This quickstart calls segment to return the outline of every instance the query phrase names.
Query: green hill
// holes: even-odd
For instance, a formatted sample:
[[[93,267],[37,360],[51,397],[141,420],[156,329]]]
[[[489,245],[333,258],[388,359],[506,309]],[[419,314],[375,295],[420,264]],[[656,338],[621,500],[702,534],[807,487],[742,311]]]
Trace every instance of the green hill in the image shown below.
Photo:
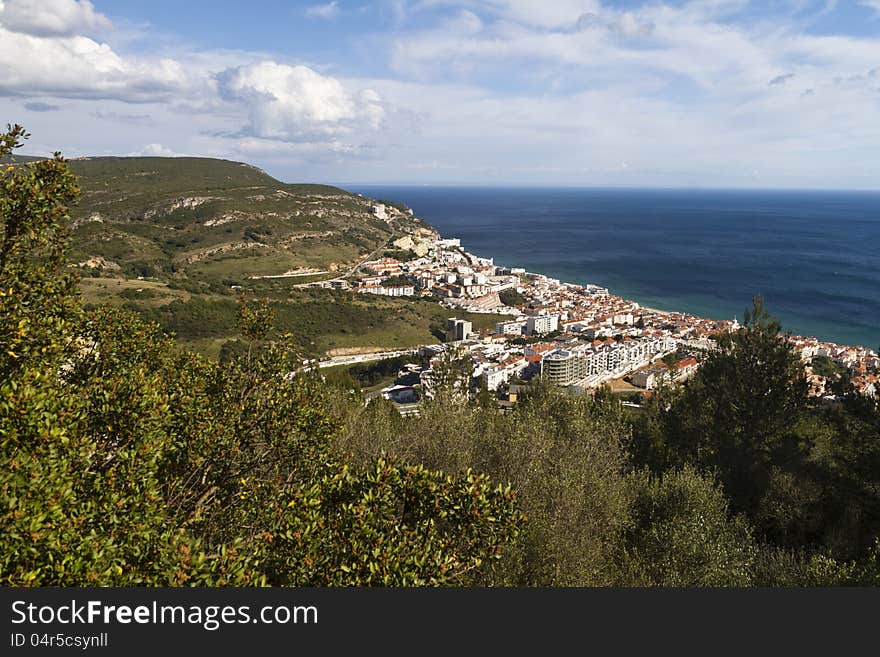
[[[31,156],[14,154],[12,155],[6,155],[0,158],[0,164],[24,164],[40,160],[45,158],[37,156]]]
[[[436,328],[444,323],[447,311],[434,302],[374,298],[338,291],[300,289],[299,284],[336,277],[367,257],[399,253],[390,243],[407,234],[435,235],[434,230],[413,217],[403,205],[386,203],[389,219],[378,219],[371,211],[376,201],[331,186],[281,183],[258,168],[242,163],[208,158],[98,157],[69,160],[83,194],[71,213],[72,220],[70,260],[79,267],[84,302],[88,305],[108,304],[130,308],[176,334],[181,345],[216,357],[225,342],[236,339],[236,295],[271,297],[278,314],[278,329],[293,334],[302,353],[315,356],[333,350],[413,346],[436,341]],[[489,326],[495,317],[474,316],[475,326]],[[306,275],[275,278],[253,278],[291,272]],[[39,159],[16,155],[16,165]]]
[[[141,158],[97,157],[72,160],[69,164],[80,180],[83,196],[73,213],[73,261],[104,274],[194,283],[207,289],[240,284],[251,276],[274,275],[309,269],[335,271],[345,267],[414,229],[417,223],[405,212],[395,212],[390,221],[378,219],[371,212],[372,200],[327,185],[284,184],[255,167],[243,163],[204,158]]]

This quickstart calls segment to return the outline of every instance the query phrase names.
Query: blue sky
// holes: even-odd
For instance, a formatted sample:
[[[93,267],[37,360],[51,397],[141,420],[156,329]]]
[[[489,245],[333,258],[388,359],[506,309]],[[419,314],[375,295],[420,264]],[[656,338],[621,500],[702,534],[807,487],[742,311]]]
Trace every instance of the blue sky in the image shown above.
[[[617,0],[411,0],[304,2],[258,1],[0,0],[0,108],[7,122],[23,123],[33,134],[28,152],[62,151],[67,155],[198,155],[248,161],[287,181],[402,183],[697,187],[878,188],[880,179],[880,0]]]

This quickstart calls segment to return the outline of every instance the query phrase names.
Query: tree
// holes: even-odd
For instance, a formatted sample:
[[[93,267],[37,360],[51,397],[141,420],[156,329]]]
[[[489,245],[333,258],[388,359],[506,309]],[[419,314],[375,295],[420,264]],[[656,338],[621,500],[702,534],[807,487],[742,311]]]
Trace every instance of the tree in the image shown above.
[[[270,583],[314,586],[352,585],[414,586],[475,583],[481,570],[501,557],[503,546],[517,536],[521,515],[513,509],[513,494],[509,487],[494,486],[487,476],[468,472],[453,478],[417,465],[402,467],[387,459],[379,459],[371,470],[360,475],[345,466],[304,490],[293,491],[274,503],[285,511],[262,537],[272,546],[261,564]]]
[[[463,347],[448,345],[446,349],[436,358],[432,360],[430,374],[428,378],[428,385],[425,391],[426,396],[440,404],[446,403],[449,399],[459,402],[468,401],[473,375],[473,366],[469,351]]]
[[[772,465],[789,466],[804,455],[797,437],[797,424],[807,406],[807,384],[799,358],[780,334],[780,324],[768,315],[760,297],[755,297],[752,310],[746,312],[744,326],[735,332],[722,335],[718,341],[718,348],[708,354],[699,370],[673,401],[670,409],[664,416],[664,431],[672,465],[692,464],[716,471],[735,512],[755,512],[768,487]]]
[[[817,541],[837,559],[859,559],[869,550],[880,535],[880,402],[867,396],[853,395],[845,399],[840,407],[821,411],[815,423],[824,429],[814,438],[810,464],[815,471],[816,485],[821,491],[816,504],[821,511],[817,524]]]
[[[7,165],[0,174],[0,218],[4,227],[0,238],[0,381],[7,380],[17,372],[53,357],[72,346],[63,339],[69,336],[71,324],[77,316],[76,279],[68,267],[65,255],[68,208],[80,195],[75,180],[60,155],[56,153],[53,158],[22,166]],[[21,126],[15,125],[0,137],[0,160],[22,144],[29,136]]]
[[[327,391],[312,374],[290,377],[291,353],[284,341],[266,341],[272,318],[264,307],[242,309],[241,327],[249,343],[265,343],[242,354],[229,353],[223,365],[179,351],[159,327],[118,308],[82,312],[64,259],[66,204],[74,195],[73,179],[60,156],[50,161],[5,171],[0,202],[4,232],[0,273],[3,295],[0,400],[0,581],[3,585],[241,585],[468,584],[517,536],[522,520],[512,491],[472,472],[455,475],[397,464],[385,458],[356,468],[333,445],[339,425],[330,412]],[[0,144],[17,144],[25,132],[12,128]]]
[[[484,409],[489,410],[497,408],[495,393],[489,389],[486,380],[481,378],[478,392],[475,401],[477,405]]]
[[[688,465],[680,470],[669,471],[661,478],[655,478],[641,472],[634,476],[635,497],[632,525],[626,530],[626,543],[622,553],[621,574],[627,584],[641,586],[748,586],[751,581],[755,550],[750,528],[742,516],[729,519],[727,502],[722,492],[711,479],[705,478]]]
[[[506,306],[511,306],[511,307],[523,305],[528,303],[530,300],[514,288],[509,288],[499,293],[499,300]]]
[[[543,383],[533,383],[512,412],[505,414],[448,399],[422,406],[419,418],[387,418],[381,408],[368,407],[346,415],[346,446],[368,463],[383,451],[392,452],[404,462],[463,476],[470,470],[487,473],[495,481],[509,483],[517,495],[517,505],[527,517],[516,538],[477,583],[512,586],[607,585],[615,583],[614,559],[629,512],[630,491],[625,475],[627,457],[623,448],[627,431],[620,406],[594,400],[588,396],[574,397]]]

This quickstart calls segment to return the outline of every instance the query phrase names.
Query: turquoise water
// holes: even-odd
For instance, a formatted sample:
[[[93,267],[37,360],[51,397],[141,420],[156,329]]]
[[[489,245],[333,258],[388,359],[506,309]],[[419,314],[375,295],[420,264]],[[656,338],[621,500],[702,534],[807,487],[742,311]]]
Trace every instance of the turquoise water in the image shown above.
[[[346,188],[369,196],[404,202],[447,237],[461,237],[464,248],[481,256],[494,257],[497,264],[520,266],[571,282],[603,284],[616,294],[665,310],[681,310],[710,318],[741,318],[754,293],[762,294],[771,313],[781,320],[785,330],[846,344],[880,345],[880,193],[864,192],[738,191],[435,187],[352,186]]]

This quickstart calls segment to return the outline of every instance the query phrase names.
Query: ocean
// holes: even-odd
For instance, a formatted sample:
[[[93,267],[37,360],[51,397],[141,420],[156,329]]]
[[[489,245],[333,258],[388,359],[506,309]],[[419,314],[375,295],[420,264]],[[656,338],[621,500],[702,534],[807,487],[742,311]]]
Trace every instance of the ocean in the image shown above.
[[[683,311],[706,317],[741,320],[755,293],[763,295],[768,310],[782,322],[784,330],[844,344],[859,344],[877,349],[880,344],[880,192],[652,190],[545,188],[504,188],[346,185],[347,189],[375,198],[404,202],[445,237],[460,237],[466,250],[506,266],[519,266],[569,282],[607,286],[612,293],[654,308]]]

